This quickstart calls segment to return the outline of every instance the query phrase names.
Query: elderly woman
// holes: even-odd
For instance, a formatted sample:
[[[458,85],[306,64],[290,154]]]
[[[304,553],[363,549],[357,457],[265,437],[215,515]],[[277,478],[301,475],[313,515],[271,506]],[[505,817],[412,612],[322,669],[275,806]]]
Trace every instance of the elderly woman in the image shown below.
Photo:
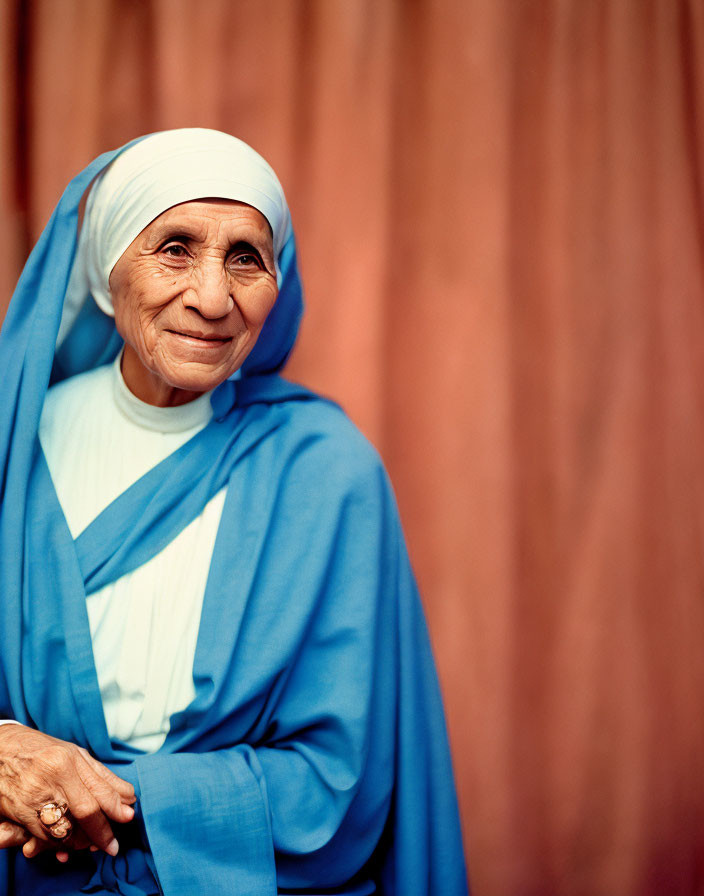
[[[279,181],[265,161],[244,143],[217,131],[186,129],[151,135],[97,160],[70,184],[23,272],[0,337],[2,490],[1,541],[0,762],[0,891],[18,894],[238,894],[380,894],[458,896],[467,890],[444,722],[426,631],[390,488],[377,456],[337,406],[279,377],[296,336],[302,305],[290,216]]]

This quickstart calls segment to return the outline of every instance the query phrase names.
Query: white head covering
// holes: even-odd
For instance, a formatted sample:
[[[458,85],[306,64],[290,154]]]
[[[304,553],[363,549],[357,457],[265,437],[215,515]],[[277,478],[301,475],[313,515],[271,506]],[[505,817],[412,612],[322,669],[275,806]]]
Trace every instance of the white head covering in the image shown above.
[[[109,286],[109,276],[115,264],[137,235],[160,214],[177,204],[195,199],[214,198],[231,199],[249,204],[264,215],[272,228],[277,277],[280,279],[278,256],[291,233],[290,214],[281,185],[273,170],[261,156],[244,142],[223,132],[200,128],[183,128],[153,134],[127,148],[98,177],[90,190],[71,276],[67,291],[57,345],[62,343],[89,293],[106,314],[114,316]]]

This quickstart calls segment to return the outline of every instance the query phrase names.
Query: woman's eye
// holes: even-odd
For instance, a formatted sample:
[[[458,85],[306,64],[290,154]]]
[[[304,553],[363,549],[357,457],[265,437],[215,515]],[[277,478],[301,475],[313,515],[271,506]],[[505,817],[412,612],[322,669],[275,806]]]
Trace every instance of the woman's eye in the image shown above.
[[[184,258],[187,253],[185,248],[183,245],[176,243],[171,243],[163,247],[161,252],[172,258]]]
[[[234,266],[247,267],[260,265],[257,257],[253,254],[242,253],[232,257],[231,262]]]

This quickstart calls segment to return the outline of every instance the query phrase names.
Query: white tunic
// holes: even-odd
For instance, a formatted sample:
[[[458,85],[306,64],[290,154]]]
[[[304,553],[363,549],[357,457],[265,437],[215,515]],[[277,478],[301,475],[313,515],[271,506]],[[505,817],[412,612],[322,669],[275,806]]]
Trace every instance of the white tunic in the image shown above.
[[[89,596],[87,602],[94,657],[109,736],[147,752],[158,750],[168,733],[170,715],[185,708],[194,697],[193,664],[206,581],[225,496],[224,488],[208,504],[201,514],[155,557],[137,569]],[[118,361],[63,382],[48,390],[40,424],[40,439],[63,512],[74,538],[124,490],[203,428],[212,416],[210,393],[179,407],[161,408],[143,403],[127,389],[120,371]]]

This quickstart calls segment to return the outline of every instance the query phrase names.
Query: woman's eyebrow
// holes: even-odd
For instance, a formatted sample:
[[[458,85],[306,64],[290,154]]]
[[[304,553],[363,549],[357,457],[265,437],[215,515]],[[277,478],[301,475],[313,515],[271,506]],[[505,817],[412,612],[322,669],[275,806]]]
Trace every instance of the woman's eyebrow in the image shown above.
[[[176,239],[181,238],[187,240],[198,240],[203,238],[203,230],[194,225],[172,223],[174,224],[164,223],[154,227],[148,235],[148,241],[152,244],[157,244],[169,239]]]
[[[230,243],[229,251],[232,251],[240,249],[243,249],[259,253],[260,249],[253,243],[247,240],[243,239],[238,239]]]
[[[244,250],[256,253],[258,255],[273,258],[273,249],[268,241],[251,241],[247,239],[241,238],[234,241],[230,244],[229,251]]]

